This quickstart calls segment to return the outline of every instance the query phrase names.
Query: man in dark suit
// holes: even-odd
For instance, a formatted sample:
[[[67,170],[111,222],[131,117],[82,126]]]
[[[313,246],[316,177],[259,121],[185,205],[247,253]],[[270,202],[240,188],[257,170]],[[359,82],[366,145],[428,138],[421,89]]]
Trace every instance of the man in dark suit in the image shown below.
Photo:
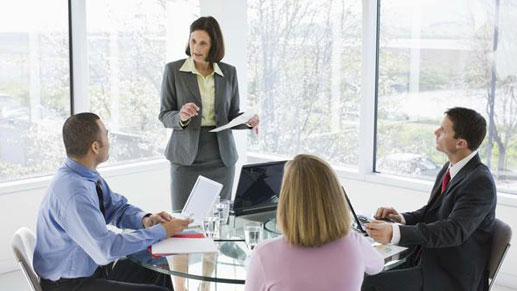
[[[427,204],[418,210],[401,214],[391,207],[380,207],[375,214],[376,219],[388,218],[398,223],[392,223],[376,220],[367,225],[367,231],[372,238],[381,243],[391,243],[415,248],[404,267],[365,278],[362,290],[419,290],[462,291],[485,290],[488,280],[487,265],[495,216],[496,198],[496,188],[490,171],[480,160],[477,150],[486,135],[486,121],[480,114],[471,109],[455,107],[446,111],[441,126],[435,132],[437,149],[447,155],[448,161],[437,176],[430,198]]]

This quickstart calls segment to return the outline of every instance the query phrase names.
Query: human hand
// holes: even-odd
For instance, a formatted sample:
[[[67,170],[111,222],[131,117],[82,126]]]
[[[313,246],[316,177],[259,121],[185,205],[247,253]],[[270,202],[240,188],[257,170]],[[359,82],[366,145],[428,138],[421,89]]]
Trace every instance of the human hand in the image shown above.
[[[246,125],[250,127],[254,130],[257,135],[258,133],[258,125],[260,122],[259,116],[255,114],[255,115],[248,120],[246,124]]]
[[[169,237],[182,231],[191,223],[194,221],[191,219],[186,219],[172,218],[171,220],[167,221],[161,223],[164,228],[166,231],[166,236]]]
[[[371,238],[380,243],[385,244],[390,243],[392,239],[393,233],[393,231],[392,224],[383,221],[375,220],[365,225],[367,226],[366,227],[366,231]]]
[[[374,218],[379,220],[388,219],[392,220],[394,222],[401,223],[402,221],[402,217],[400,213],[393,208],[391,207],[379,207],[374,215]]]
[[[179,112],[180,118],[182,122],[186,122],[187,121],[191,118],[198,115],[198,111],[201,109],[194,103],[190,102],[191,103],[187,103],[182,106]]]
[[[162,211],[162,212],[154,214],[151,215],[142,219],[142,223],[145,228],[148,228],[158,223],[163,223],[163,222],[171,220],[173,217],[168,213],[164,211]]]

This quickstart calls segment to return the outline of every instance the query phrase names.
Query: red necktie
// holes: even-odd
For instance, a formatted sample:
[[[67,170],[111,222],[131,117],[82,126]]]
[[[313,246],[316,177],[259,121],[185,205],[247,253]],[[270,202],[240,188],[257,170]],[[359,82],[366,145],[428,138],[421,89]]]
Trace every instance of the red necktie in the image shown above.
[[[451,178],[449,168],[446,173],[442,182],[442,183],[441,193],[444,193],[445,189],[446,189],[447,185]]]

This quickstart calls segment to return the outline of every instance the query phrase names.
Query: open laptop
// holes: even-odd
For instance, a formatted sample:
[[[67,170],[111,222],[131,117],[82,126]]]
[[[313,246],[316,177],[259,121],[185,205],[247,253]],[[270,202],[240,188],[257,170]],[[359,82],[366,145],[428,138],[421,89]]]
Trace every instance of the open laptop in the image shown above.
[[[273,162],[269,162],[243,165],[240,175],[233,206],[234,216],[239,216],[276,210],[279,197],[284,168],[286,161],[277,161]]]

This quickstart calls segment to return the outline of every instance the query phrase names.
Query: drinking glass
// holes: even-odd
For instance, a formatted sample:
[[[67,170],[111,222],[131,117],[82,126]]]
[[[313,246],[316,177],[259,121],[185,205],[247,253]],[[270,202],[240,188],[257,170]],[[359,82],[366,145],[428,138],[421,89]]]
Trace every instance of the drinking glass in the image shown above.
[[[249,222],[244,224],[244,232],[245,240],[246,244],[250,250],[253,250],[256,245],[261,241],[262,237],[263,228],[263,224],[260,222]]]
[[[228,220],[230,211],[230,205],[231,201],[227,199],[221,199],[216,205],[216,211],[218,214],[220,218],[221,222],[221,224],[228,224]]]
[[[216,235],[218,231],[219,227],[219,217],[215,216],[209,216],[203,218],[203,229],[206,237],[209,238],[214,238]]]

